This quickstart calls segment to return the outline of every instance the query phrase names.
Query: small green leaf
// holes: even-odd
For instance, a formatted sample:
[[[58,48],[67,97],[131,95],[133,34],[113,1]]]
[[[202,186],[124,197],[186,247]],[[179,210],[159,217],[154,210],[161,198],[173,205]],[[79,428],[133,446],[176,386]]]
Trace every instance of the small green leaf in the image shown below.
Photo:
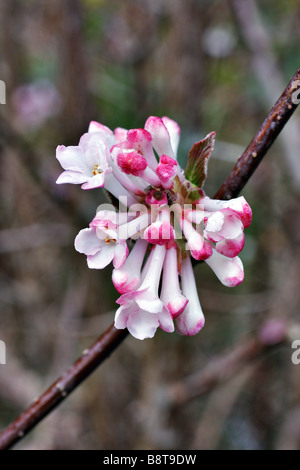
[[[198,200],[202,197],[203,197],[203,191],[199,188],[195,188],[195,189],[190,191],[188,195],[188,197],[189,201],[194,202]]]
[[[200,141],[195,143],[192,147],[188,155],[188,160],[187,165],[185,171],[185,176],[196,188],[201,188],[206,178],[207,174],[207,166],[208,160],[212,152],[214,145],[216,132],[210,132],[204,139]]]

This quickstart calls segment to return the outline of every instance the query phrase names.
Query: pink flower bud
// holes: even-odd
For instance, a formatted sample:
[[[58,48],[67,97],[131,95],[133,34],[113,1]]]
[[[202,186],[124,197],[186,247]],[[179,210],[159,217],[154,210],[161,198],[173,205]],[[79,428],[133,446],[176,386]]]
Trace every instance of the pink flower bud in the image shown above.
[[[119,153],[117,157],[117,162],[122,171],[127,174],[131,174],[135,176],[141,176],[146,168],[147,168],[147,162],[145,158],[141,155],[137,153],[132,151],[133,152],[123,153]]]

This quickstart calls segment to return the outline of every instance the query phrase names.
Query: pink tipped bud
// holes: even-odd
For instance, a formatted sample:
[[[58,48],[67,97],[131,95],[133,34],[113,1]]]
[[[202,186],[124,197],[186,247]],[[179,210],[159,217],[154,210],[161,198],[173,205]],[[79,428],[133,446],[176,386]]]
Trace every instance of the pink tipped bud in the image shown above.
[[[149,243],[158,245],[162,245],[172,240],[174,240],[175,236],[174,229],[168,221],[164,221],[162,222],[154,222],[146,229],[144,233],[144,237]]]
[[[135,150],[143,151],[145,146],[148,146],[150,142],[151,144],[152,138],[152,136],[147,130],[140,128],[136,129],[130,129],[127,134],[127,138],[128,142],[133,146],[131,147],[137,149]]]
[[[193,227],[191,223],[186,219],[181,219],[179,222],[185,236],[187,240],[187,244],[193,258],[197,260],[205,260],[209,258],[212,254],[212,246],[208,241],[204,239],[203,235],[196,231]]]
[[[164,263],[163,276],[162,288],[161,293],[161,299],[168,309],[173,318],[175,318],[183,312],[186,307],[188,303],[188,299],[183,295],[180,289],[178,276],[178,272],[177,251],[176,246],[169,245],[166,254]]]
[[[114,134],[115,140],[117,144],[126,140],[127,136],[127,129],[121,128],[122,127],[118,127],[114,129]]]
[[[101,210],[103,211],[99,211],[90,223],[89,226],[95,228],[95,229],[99,228],[105,230],[112,230],[117,228],[117,216],[116,212],[107,210]]]
[[[152,144],[159,156],[163,155],[163,154],[175,157],[175,155],[171,145],[170,139],[170,135],[168,131],[166,126],[161,118],[154,116],[150,116],[147,120],[145,124],[145,129],[151,133],[152,139]]]
[[[146,158],[148,164],[154,171],[157,165],[157,161],[152,147],[153,142],[152,141],[152,134],[145,129],[138,128],[140,129],[132,129],[128,131],[127,136],[127,148],[131,148],[140,153]]]
[[[216,244],[216,251],[221,254],[229,258],[233,258],[237,256],[242,250],[244,246],[245,242],[245,236],[243,232],[236,238],[234,239],[225,239],[217,243]]]
[[[141,155],[135,152],[121,153],[123,152],[119,153],[117,157],[117,161],[118,165],[124,173],[129,174],[131,174],[135,176],[140,176],[144,171],[147,167],[147,162],[145,158]]]
[[[164,185],[168,188],[172,187],[174,177],[176,176],[177,170],[177,165],[178,167],[177,161],[173,158],[166,155],[162,155],[160,159],[160,163],[157,165],[156,172],[157,175],[160,179],[163,185]]]
[[[219,279],[222,283],[224,285],[228,287],[234,287],[238,285],[242,282],[244,278],[244,274],[243,265],[239,257],[230,258],[226,257],[214,250],[213,249],[213,254],[206,262],[214,272]]]
[[[183,335],[192,336],[198,333],[204,325],[205,320],[199,300],[197,290],[193,269],[190,257],[186,257],[182,262],[182,274],[181,278],[183,295],[187,298],[189,302],[184,310],[175,320],[176,329],[178,333]]]
[[[133,291],[139,287],[141,283],[141,269],[147,247],[146,241],[139,239],[135,244],[127,259],[123,266],[119,269],[114,269],[112,276],[112,280],[115,287],[119,293],[124,294]]]

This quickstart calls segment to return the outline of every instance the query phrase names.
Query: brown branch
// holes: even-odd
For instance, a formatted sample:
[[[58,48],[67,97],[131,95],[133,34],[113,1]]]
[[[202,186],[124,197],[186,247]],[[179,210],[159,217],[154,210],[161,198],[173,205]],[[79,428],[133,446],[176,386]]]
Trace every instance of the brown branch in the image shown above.
[[[83,353],[81,357],[22,414],[0,434],[0,450],[8,449],[25,435],[62,401],[88,376],[103,362],[128,334],[128,330],[116,330],[112,325],[90,348]],[[300,80],[300,68],[299,68],[261,126],[258,132],[242,155],[224,183],[216,194],[214,198],[229,199],[239,193],[255,170],[274,141],[291,116],[297,106],[292,101],[292,93],[298,89],[296,80]]]
[[[233,16],[237,24],[238,31],[245,44],[247,51],[246,53],[253,70],[253,75],[260,85],[261,91],[261,108],[268,112],[269,107],[273,105],[274,96],[278,96],[284,87],[285,81],[282,71],[279,65],[275,54],[271,37],[271,32],[264,23],[260,10],[260,6],[256,0],[228,0],[232,11]],[[299,127],[299,118],[292,121],[285,132],[280,135],[281,150],[285,158],[286,169],[288,170],[291,182],[295,190],[299,191],[300,185],[300,175],[299,168],[298,149],[300,144]]]
[[[214,197],[217,199],[230,199],[238,195],[245,185],[285,125],[297,107],[298,105],[292,102],[292,94],[299,88],[300,72],[300,67],[295,74],[292,78],[281,96],[271,110],[258,131],[251,141],[246,149],[240,157],[233,169]]]
[[[86,378],[100,365],[121,342],[128,334],[128,330],[118,330],[112,325],[102,334],[90,348],[84,351],[79,359],[60,377],[37,399],[33,402],[31,406],[4,430],[0,435],[0,450],[8,449],[25,435],[61,402]]]

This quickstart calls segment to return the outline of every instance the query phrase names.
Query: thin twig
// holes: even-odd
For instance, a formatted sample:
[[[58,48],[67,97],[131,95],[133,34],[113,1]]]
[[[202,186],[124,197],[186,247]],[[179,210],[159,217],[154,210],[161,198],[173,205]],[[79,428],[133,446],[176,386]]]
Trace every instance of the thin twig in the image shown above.
[[[80,358],[22,414],[0,434],[0,450],[8,449],[25,435],[62,401],[88,376],[103,362],[128,334],[128,330],[118,330],[112,325],[90,348],[86,350]],[[300,68],[299,68],[274,106],[258,131],[242,155],[224,183],[216,194],[214,198],[225,199],[230,199],[239,193],[255,170],[278,135],[293,113],[297,106],[292,101],[292,95],[298,88],[296,81],[300,79]]]
[[[252,67],[254,76],[260,85],[261,91],[261,106],[266,112],[273,103],[274,97],[279,95],[284,86],[285,82],[281,67],[279,66],[271,38],[271,33],[264,23],[258,2],[254,0],[228,0],[241,37],[244,41],[247,49],[247,56]],[[285,132],[281,134],[279,140],[282,153],[285,157],[285,162],[293,188],[298,192],[300,188],[300,179],[298,149],[300,144],[299,125],[299,117],[291,122]]]
[[[226,383],[247,366],[264,357],[265,353],[280,345],[285,343],[290,333],[290,326],[283,320],[267,320],[256,334],[245,338],[231,349],[227,352],[223,352],[219,355],[211,359],[210,363],[203,369],[178,382],[173,384],[168,387],[166,393],[168,397],[169,406],[173,408],[179,407],[197,397],[204,395],[217,386]]]
[[[215,195],[215,199],[230,199],[238,195],[249,179],[287,122],[299,104],[292,102],[292,94],[299,88],[300,72],[300,67],[292,78],[281,96],[271,110],[258,131],[236,163],[226,180]]]
[[[188,449],[207,450],[205,449],[217,450],[226,422],[230,415],[239,397],[246,388],[248,383],[252,381],[257,369],[259,362],[254,360],[252,363],[248,364],[232,377],[228,382],[222,383],[216,388],[214,388],[209,396],[190,445]]]

